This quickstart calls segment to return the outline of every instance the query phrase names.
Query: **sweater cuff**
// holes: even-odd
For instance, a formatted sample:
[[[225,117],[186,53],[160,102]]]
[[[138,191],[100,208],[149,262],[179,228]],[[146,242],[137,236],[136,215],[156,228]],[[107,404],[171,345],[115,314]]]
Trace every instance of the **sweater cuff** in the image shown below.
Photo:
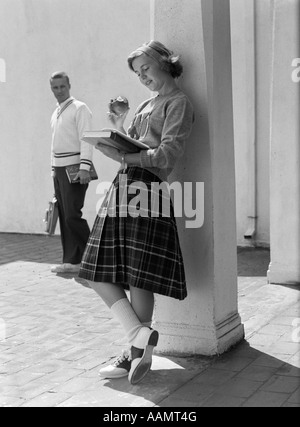
[[[92,162],[87,160],[81,160],[80,166],[80,170],[83,170],[90,171]]]
[[[153,150],[149,149],[147,150],[141,150],[140,153],[140,159],[141,165],[143,168],[152,167],[151,156]]]

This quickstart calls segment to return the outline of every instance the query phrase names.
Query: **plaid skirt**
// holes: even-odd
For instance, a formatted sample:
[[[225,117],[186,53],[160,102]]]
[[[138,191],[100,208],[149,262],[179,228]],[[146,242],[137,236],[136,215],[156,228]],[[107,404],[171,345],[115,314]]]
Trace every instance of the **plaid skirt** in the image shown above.
[[[118,173],[110,188],[104,200],[97,216],[84,253],[79,274],[80,278],[96,282],[121,283],[126,290],[131,286],[150,291],[159,294],[182,300],[187,296],[184,266],[172,204],[168,191],[158,191],[158,186],[162,183],[158,177],[147,170],[139,167],[130,167]]]

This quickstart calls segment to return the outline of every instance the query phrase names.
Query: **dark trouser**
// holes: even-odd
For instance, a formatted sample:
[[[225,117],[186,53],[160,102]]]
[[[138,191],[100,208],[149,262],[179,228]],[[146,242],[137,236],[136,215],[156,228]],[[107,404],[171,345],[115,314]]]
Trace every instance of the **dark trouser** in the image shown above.
[[[58,206],[62,245],[63,247],[63,263],[79,264],[81,261],[83,253],[89,237],[90,231],[87,221],[82,218],[82,210],[88,185],[74,184],[70,184],[64,167],[57,167],[55,170],[54,184],[55,194],[58,202]]]

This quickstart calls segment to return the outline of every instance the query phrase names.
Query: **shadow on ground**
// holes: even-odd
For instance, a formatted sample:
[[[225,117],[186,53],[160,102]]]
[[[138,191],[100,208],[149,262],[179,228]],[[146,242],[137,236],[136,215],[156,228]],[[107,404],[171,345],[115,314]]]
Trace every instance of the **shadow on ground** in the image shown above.
[[[0,233],[0,265],[12,262],[21,261],[56,264],[61,262],[62,252],[60,236],[56,235],[53,236],[43,235],[19,234],[7,233]],[[270,261],[270,253],[269,249],[261,248],[244,248],[240,247],[237,249],[238,261],[238,276],[266,276]],[[32,245],[33,239],[38,250],[32,252]]]
[[[266,248],[242,247],[237,248],[238,262],[238,276],[253,277],[263,277],[267,276],[267,272],[269,268],[270,260],[270,250]]]
[[[62,256],[62,251],[60,239],[60,236],[36,235],[20,234],[0,233],[0,265],[19,261],[56,264],[61,262]],[[36,250],[32,251],[33,243],[35,244]]]
[[[171,357],[157,358],[157,369],[154,361],[153,369],[139,385],[129,386],[127,379],[111,380],[105,380],[104,386],[112,390],[137,396],[138,402],[142,407],[140,399],[144,399],[144,406],[173,407],[187,406],[196,407],[217,407],[228,406],[228,401],[235,402],[235,406],[263,407],[270,406],[280,406],[285,403],[290,393],[295,393],[289,400],[288,406],[296,406],[299,402],[300,368],[254,348],[248,342],[244,341],[234,349],[218,357],[210,358],[197,358],[185,359]],[[166,367],[162,367],[164,358]]]

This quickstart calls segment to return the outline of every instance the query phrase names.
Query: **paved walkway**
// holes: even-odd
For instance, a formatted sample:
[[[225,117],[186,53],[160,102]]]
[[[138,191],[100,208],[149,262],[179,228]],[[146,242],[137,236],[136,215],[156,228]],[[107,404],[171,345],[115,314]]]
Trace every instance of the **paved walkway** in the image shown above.
[[[60,241],[58,237],[0,234],[0,407],[156,407],[160,408],[205,407],[300,407],[300,287],[268,285],[265,277],[269,259],[269,251],[262,249],[243,249],[238,251],[239,267],[239,311],[245,326],[246,340],[229,352],[219,357],[211,358],[196,357],[184,358],[154,356],[153,369],[140,385],[130,386],[127,379],[113,380],[101,380],[97,374],[99,368],[108,362],[113,355],[118,355],[122,347],[122,331],[100,299],[91,291],[74,282],[72,277],[60,277],[50,273],[50,265],[59,262],[61,257]]]

